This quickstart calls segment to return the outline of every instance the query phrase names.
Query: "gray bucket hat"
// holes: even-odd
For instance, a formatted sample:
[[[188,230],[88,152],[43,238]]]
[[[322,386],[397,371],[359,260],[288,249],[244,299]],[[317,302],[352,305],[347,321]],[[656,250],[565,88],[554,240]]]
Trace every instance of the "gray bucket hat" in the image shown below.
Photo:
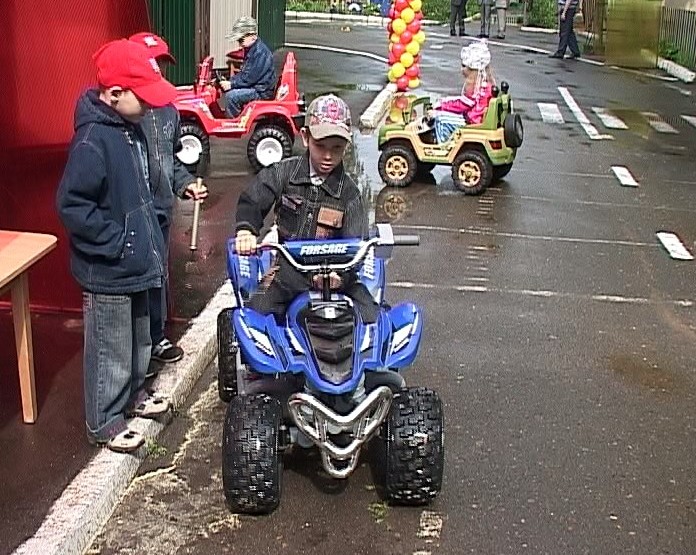
[[[234,42],[238,41],[247,35],[253,34],[257,34],[258,30],[257,22],[253,17],[247,16],[242,16],[234,22],[232,28],[228,33],[225,38]]]

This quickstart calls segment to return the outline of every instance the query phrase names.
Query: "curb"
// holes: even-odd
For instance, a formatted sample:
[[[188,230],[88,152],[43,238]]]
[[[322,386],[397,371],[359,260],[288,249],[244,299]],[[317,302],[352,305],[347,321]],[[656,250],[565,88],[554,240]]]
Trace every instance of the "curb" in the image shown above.
[[[522,32],[534,33],[551,34],[557,34],[559,30],[555,29],[543,28],[536,27],[522,26],[518,29]]]
[[[363,25],[386,27],[390,19],[384,16],[335,14],[322,12],[295,11],[289,10],[285,12],[286,21],[303,22],[321,21],[322,22],[350,22]],[[441,25],[440,21],[425,19],[421,19],[421,25]]]
[[[397,90],[396,86],[394,84],[390,83],[376,96],[366,110],[360,115],[360,126],[365,129],[372,129],[376,128],[379,122],[383,117]]]
[[[148,453],[147,443],[134,455],[122,455],[103,448],[71,482],[52,506],[37,532],[14,551],[12,555],[81,555],[87,549],[109,518]],[[234,305],[231,284],[227,280],[191,324],[178,343],[186,353],[183,359],[158,376],[154,384],[158,392],[169,397],[175,409],[180,407],[209,363],[215,359],[217,347],[216,326],[217,316],[221,309]],[[151,441],[161,433],[167,424],[135,417],[128,425]]]
[[[674,62],[661,57],[659,57],[658,60],[657,67],[662,70],[686,83],[692,83],[696,77],[696,73]]]

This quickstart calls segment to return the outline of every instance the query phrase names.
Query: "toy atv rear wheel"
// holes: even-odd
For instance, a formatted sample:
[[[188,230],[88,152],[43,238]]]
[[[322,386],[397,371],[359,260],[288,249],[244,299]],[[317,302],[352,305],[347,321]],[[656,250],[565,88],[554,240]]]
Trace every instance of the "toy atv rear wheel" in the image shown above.
[[[511,171],[512,167],[512,163],[508,163],[493,167],[493,173],[492,182],[496,182],[502,179]]]
[[[459,154],[456,158],[452,166],[452,179],[457,188],[466,194],[471,195],[481,194],[490,184],[493,176],[493,169],[492,165],[485,154],[476,150],[468,150]]]
[[[279,505],[281,492],[282,472],[282,454],[279,447],[279,432],[282,416],[282,409],[279,401],[271,396],[263,395],[244,395],[236,397],[228,405],[223,432],[222,455],[222,472],[224,493],[229,509],[235,513],[256,514],[270,513]]]
[[[441,401],[436,393],[426,388],[408,388],[401,391],[394,396],[388,417],[375,440],[377,449],[373,450],[372,464],[373,470],[380,492],[387,501],[394,504],[409,505],[419,505],[426,504],[433,500],[441,490],[444,464],[444,420]]]
[[[231,320],[231,316],[233,309],[227,308],[221,311],[218,316],[217,321],[218,355],[218,391],[220,399],[225,402],[228,402],[238,394],[237,363],[237,353],[238,347],[235,340],[235,335]]]
[[[249,161],[256,173],[261,169],[292,155],[294,140],[293,135],[283,128],[277,125],[261,124],[257,124],[249,140],[247,148],[247,154]]]
[[[418,162],[411,148],[401,144],[394,144],[385,146],[380,156],[378,164],[378,170],[381,178],[387,186],[396,187],[405,187],[410,185],[415,178],[418,167]]]
[[[202,176],[207,172],[210,158],[210,143],[208,134],[202,126],[195,120],[182,120],[180,127],[180,136],[181,150],[176,153],[177,158],[183,163],[188,171],[193,175]]]

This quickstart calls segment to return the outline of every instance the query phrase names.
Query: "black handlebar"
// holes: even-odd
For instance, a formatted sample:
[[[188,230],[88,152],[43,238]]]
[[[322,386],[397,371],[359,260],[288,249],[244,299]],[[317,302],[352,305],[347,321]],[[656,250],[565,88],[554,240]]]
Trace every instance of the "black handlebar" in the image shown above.
[[[420,243],[420,237],[417,235],[396,235],[393,237],[395,246],[418,246]]]

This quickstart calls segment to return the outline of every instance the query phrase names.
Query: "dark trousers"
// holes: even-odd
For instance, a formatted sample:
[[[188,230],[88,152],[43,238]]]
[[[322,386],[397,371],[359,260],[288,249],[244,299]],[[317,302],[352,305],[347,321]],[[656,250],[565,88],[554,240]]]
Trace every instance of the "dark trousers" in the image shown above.
[[[459,33],[460,35],[464,34],[465,28],[463,19],[467,17],[466,6],[466,1],[462,0],[458,6],[451,2],[450,11],[450,31],[452,34],[456,34],[455,23],[457,23],[459,28]]]
[[[310,279],[282,263],[270,282],[253,295],[247,306],[262,314],[273,314],[278,324],[284,324],[284,319],[288,305],[300,294],[310,290],[311,286]],[[365,286],[355,278],[345,287],[341,288],[340,292],[351,298],[359,311],[364,323],[370,324],[376,322],[379,315],[379,307]]]
[[[572,54],[576,56],[580,56],[580,52],[576,36],[573,27],[577,7],[570,7],[567,12],[564,20],[560,19],[562,7],[559,7],[559,12],[558,16],[559,20],[559,45],[556,54],[563,57],[567,48],[569,48]]]
[[[161,227],[164,240],[165,250],[163,262],[165,270],[165,274],[162,288],[148,290],[148,299],[150,318],[150,334],[152,341],[152,347],[156,346],[165,336],[165,324],[167,316],[167,297],[168,275],[167,267],[168,265],[168,251],[169,225]]]

